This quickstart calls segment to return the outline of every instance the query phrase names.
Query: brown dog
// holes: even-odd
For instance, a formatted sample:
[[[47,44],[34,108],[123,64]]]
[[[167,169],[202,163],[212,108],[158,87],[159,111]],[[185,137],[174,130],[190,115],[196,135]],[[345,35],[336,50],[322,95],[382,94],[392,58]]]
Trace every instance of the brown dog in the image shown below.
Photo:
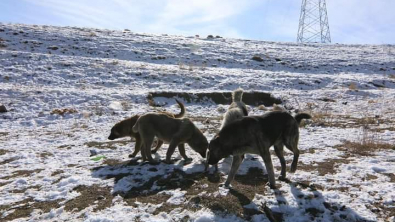
[[[274,144],[275,152],[279,159],[281,164],[281,174],[280,179],[286,179],[286,164],[283,153],[284,144],[289,150],[293,152],[294,156],[291,166],[291,173],[296,171],[299,154],[298,146],[299,134],[299,125],[302,119],[310,119],[311,115],[304,113],[298,114],[294,117],[287,112],[275,111],[259,116],[247,116],[234,121],[223,128],[210,142],[208,155],[208,163],[212,165],[218,163],[218,161],[230,155],[234,156],[230,172],[224,186],[228,187],[233,179],[238,169],[244,158],[245,153],[259,154],[263,159],[269,177],[269,181],[271,188],[275,188],[274,172],[269,149]]]
[[[150,150],[154,137],[156,137],[161,140],[169,143],[169,147],[166,156],[166,163],[171,163],[171,157],[177,146],[181,155],[185,160],[189,161],[192,160],[185,155],[185,143],[186,143],[203,157],[205,157],[208,146],[208,142],[206,138],[199,129],[195,126],[193,122],[187,118],[177,119],[164,114],[152,113],[148,113],[140,117],[132,128],[133,132],[139,133],[143,142],[142,155],[144,161],[147,160],[152,163],[156,163],[151,156]]]
[[[119,138],[127,137],[130,136],[131,138],[135,138],[136,142],[135,145],[135,149],[133,153],[129,155],[130,158],[135,157],[140,151],[142,143],[141,138],[139,133],[132,132],[132,128],[136,123],[140,115],[135,115],[134,117],[128,118],[117,123],[112,127],[111,132],[108,138],[109,140],[113,140]],[[163,114],[176,118],[182,118],[185,114],[185,107],[183,103],[176,99],[176,101],[178,104],[181,110],[179,114],[175,114],[164,112],[163,113]],[[157,146],[156,147],[152,152],[152,153],[156,153],[158,149],[162,146],[163,142],[164,141],[158,140]]]

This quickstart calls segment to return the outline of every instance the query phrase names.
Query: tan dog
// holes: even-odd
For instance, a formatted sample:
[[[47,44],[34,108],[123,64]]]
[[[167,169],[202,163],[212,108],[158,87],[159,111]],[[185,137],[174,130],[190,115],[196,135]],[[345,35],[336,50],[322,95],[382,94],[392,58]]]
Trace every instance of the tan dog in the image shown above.
[[[242,118],[244,116],[248,116],[248,112],[245,104],[242,100],[243,92],[244,91],[240,88],[232,92],[232,102],[227,111],[224,115],[220,130],[231,123],[238,119]],[[209,166],[208,162],[206,161],[205,171],[207,171]],[[218,164],[215,164],[215,171],[218,171]],[[209,155],[207,155],[207,159],[209,159]]]
[[[194,125],[192,121],[187,118],[177,119],[164,114],[148,113],[140,117],[132,128],[133,132],[139,133],[143,142],[142,155],[144,161],[147,160],[152,163],[157,163],[153,159],[150,152],[150,148],[155,137],[170,144],[166,156],[166,163],[171,163],[171,157],[174,152],[177,145],[180,153],[180,154],[185,160],[189,161],[192,160],[185,155],[185,143],[186,143],[203,157],[205,157],[208,146],[208,142],[206,138],[198,128]]]
[[[135,138],[136,142],[135,145],[135,149],[133,153],[129,155],[130,158],[135,157],[140,151],[142,143],[141,138],[139,133],[132,132],[132,128],[136,123],[140,115],[135,115],[134,117],[128,118],[117,123],[112,127],[111,132],[108,138],[109,140],[113,140],[119,138],[128,137]],[[185,114],[185,107],[183,103],[176,99],[176,101],[178,104],[181,110],[179,114],[175,114],[164,112],[163,113],[163,114],[176,118],[182,118]],[[156,147],[152,152],[152,153],[156,153],[158,149],[162,146],[163,142],[164,141],[158,140],[157,146]]]

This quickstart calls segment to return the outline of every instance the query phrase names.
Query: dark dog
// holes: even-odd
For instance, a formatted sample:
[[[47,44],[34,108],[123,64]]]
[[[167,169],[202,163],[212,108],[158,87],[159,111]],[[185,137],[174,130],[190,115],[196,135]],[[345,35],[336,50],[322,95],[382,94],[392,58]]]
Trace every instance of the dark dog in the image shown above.
[[[185,142],[194,150],[199,153],[202,157],[206,157],[206,153],[208,146],[208,141],[201,131],[196,127],[192,121],[187,118],[177,119],[164,114],[152,113],[148,113],[140,117],[132,128],[133,132],[139,133],[143,142],[142,155],[143,161],[147,160],[152,163],[156,162],[151,155],[150,150],[154,137],[166,142],[170,143],[166,156],[166,163],[171,163],[171,157],[177,146],[182,157],[186,160],[190,161],[191,159],[186,156],[185,151]]]
[[[136,142],[135,145],[135,149],[133,153],[128,156],[132,158],[136,156],[140,151],[142,143],[141,138],[139,133],[132,132],[132,128],[136,123],[140,115],[136,115],[132,117],[121,121],[117,123],[112,127],[111,132],[108,138],[109,140],[113,140],[118,138],[127,137],[135,138]],[[174,114],[165,112],[161,113],[169,116],[176,118],[182,118],[185,114],[185,109],[184,104],[176,99],[176,101],[178,104],[181,110],[179,114]],[[164,141],[158,140],[157,146],[156,147],[152,152],[152,153],[156,153],[158,149],[162,146],[163,142]]]
[[[270,187],[275,189],[275,183],[274,172],[269,149],[274,144],[275,152],[279,159],[281,164],[281,174],[280,179],[286,179],[286,163],[283,154],[283,146],[285,145],[294,154],[293,161],[291,165],[291,173],[296,171],[299,154],[298,146],[299,134],[299,125],[302,119],[310,119],[311,115],[304,113],[298,114],[294,117],[287,112],[275,111],[259,116],[247,116],[233,122],[223,128],[211,141],[209,145],[208,163],[212,165],[217,163],[223,158],[233,154],[233,160],[230,172],[224,186],[228,187],[233,179],[240,165],[244,158],[245,153],[257,154],[261,155],[265,164],[269,179]]]

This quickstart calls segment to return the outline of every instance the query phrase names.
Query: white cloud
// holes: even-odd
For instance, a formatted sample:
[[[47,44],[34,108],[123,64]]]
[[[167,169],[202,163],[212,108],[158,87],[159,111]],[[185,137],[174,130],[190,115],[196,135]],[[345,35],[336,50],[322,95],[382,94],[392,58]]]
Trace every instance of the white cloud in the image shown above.
[[[139,32],[177,34],[190,35],[199,34],[203,36],[210,34],[227,37],[261,39],[276,41],[296,41],[297,30],[301,1],[289,0],[278,1],[268,0],[139,0],[70,0],[66,1],[54,0],[23,0],[24,4],[30,6],[31,10],[20,11],[16,10],[13,16],[18,17],[17,22],[26,20],[26,23],[83,26],[113,29],[122,29],[127,28]],[[395,0],[328,0],[327,3],[330,29],[333,42],[346,43],[395,43],[395,15],[393,11]],[[8,1],[14,5],[16,1]]]
[[[237,32],[236,28],[226,21],[230,18],[239,15],[245,10],[259,0],[248,0],[244,1],[234,0],[149,0],[142,1],[134,0],[119,0],[109,1],[99,0],[95,1],[91,0],[71,0],[67,1],[47,0],[25,0],[27,3],[32,4],[46,10],[63,21],[63,25],[74,24],[78,26],[87,26],[103,28],[112,28],[119,29],[128,28],[138,32],[166,33],[191,35],[200,33],[205,34],[209,33],[220,34],[231,37],[239,37],[242,35]]]

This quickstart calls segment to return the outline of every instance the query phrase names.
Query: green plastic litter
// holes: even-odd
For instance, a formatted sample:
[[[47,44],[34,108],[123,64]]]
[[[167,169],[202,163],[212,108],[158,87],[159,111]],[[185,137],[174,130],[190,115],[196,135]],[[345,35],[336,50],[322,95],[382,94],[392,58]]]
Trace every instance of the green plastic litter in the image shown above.
[[[96,157],[90,159],[92,160],[95,161],[97,161],[107,158],[103,155],[99,156]]]

